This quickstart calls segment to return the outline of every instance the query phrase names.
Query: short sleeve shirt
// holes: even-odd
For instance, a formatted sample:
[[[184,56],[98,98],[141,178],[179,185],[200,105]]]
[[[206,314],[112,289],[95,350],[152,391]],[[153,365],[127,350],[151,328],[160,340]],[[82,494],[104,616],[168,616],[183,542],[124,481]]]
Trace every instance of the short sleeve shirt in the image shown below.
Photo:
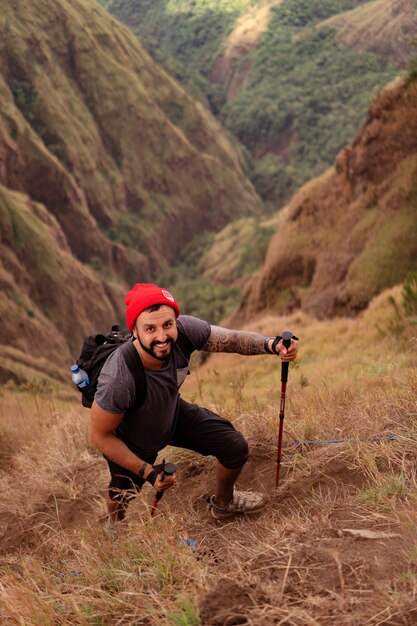
[[[152,459],[168,442],[175,426],[178,408],[179,389],[184,381],[190,364],[178,344],[175,344],[168,361],[163,367],[157,370],[145,369],[147,392],[144,403],[138,408],[129,408],[135,403],[135,381],[119,349],[115,350],[107,360],[103,367],[99,377],[95,400],[102,409],[111,413],[125,413],[115,433],[121,439],[127,444],[130,449],[144,459]],[[209,323],[191,316],[181,315],[177,319],[177,326],[188,339],[195,351],[201,349],[207,341],[211,332]]]

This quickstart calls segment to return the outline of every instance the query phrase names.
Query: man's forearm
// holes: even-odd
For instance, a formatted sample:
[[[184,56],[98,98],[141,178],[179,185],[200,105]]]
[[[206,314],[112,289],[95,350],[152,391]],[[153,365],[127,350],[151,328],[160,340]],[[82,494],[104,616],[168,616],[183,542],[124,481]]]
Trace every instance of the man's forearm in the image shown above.
[[[107,458],[128,470],[138,474],[144,463],[144,461],[137,456],[120,440],[115,435],[111,434],[105,436],[92,434],[92,442]]]
[[[266,337],[257,333],[245,331],[232,330],[216,326],[211,326],[211,333],[209,338],[202,350],[209,352],[219,352],[236,353],[244,355],[260,355],[266,353],[265,346]]]

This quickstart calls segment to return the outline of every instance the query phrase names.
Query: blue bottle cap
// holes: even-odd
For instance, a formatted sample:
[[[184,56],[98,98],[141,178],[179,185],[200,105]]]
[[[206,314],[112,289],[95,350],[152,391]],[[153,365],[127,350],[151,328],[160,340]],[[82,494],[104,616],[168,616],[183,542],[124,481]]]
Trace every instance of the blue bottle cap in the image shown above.
[[[79,371],[79,366],[76,364],[75,364],[71,366],[71,370],[73,373],[77,373],[75,372]]]

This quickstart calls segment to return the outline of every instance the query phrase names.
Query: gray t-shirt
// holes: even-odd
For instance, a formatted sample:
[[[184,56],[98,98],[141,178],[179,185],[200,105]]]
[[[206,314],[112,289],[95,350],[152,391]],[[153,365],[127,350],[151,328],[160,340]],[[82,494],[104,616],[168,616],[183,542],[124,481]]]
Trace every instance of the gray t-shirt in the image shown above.
[[[179,389],[188,373],[189,361],[176,343],[166,365],[158,370],[145,369],[147,392],[145,402],[138,408],[129,409],[135,403],[135,380],[118,348],[110,356],[103,367],[99,377],[95,400],[102,409],[111,413],[124,413],[123,418],[115,433],[121,439],[137,454],[144,459],[152,459],[168,442],[175,424],[178,408]],[[177,326],[188,339],[195,350],[201,349],[207,341],[211,332],[209,323],[191,316],[180,315],[177,320]]]

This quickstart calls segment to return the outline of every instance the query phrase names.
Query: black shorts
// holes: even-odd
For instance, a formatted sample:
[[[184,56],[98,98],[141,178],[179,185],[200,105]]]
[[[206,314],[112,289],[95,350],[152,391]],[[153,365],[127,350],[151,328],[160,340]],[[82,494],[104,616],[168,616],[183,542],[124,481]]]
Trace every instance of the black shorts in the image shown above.
[[[242,434],[234,428],[231,422],[204,408],[186,402],[180,398],[177,421],[168,445],[188,449],[205,456],[212,455],[226,468],[233,469],[242,467],[246,463],[248,456],[248,445]],[[145,481],[136,474],[127,470],[107,458],[111,476],[109,487],[109,494],[112,499],[120,499],[120,490],[131,490],[133,495],[135,490],[140,490]],[[154,463],[155,458],[144,458],[148,463]]]

